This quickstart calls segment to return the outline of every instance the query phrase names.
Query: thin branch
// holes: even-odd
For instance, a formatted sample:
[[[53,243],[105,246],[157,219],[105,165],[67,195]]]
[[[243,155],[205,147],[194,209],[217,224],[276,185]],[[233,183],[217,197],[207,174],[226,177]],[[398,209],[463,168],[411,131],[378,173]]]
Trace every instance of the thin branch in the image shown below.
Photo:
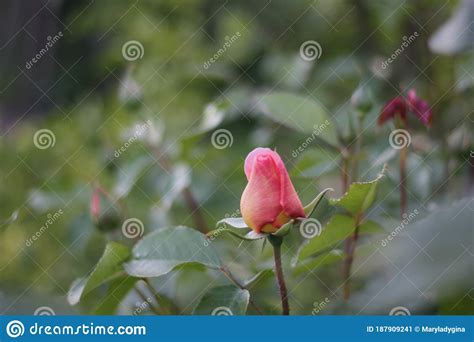
[[[406,177],[406,163],[408,152],[408,146],[404,146],[400,151],[400,215],[402,220],[403,220],[403,216],[406,212],[407,204],[407,200]]]
[[[233,275],[229,270],[224,267],[223,266],[220,270],[234,285],[243,290],[248,290],[246,287],[239,283],[239,282]],[[249,298],[249,302],[257,312],[259,315],[263,315],[263,313],[262,312],[251,298]]]
[[[342,190],[343,194],[347,191],[349,183],[348,165],[349,163],[348,153],[346,149],[345,149],[341,151],[341,180]]]
[[[161,295],[159,293],[153,286],[150,282],[148,278],[141,278],[144,282],[154,297],[159,306],[159,310],[162,315],[169,315],[173,312],[170,311],[176,312],[179,312],[179,309],[175,306],[167,299]]]
[[[181,193],[187,206],[189,209],[193,218],[197,229],[205,235],[209,230],[206,224],[198,202],[195,198],[190,187],[187,186],[182,189]],[[168,172],[171,172],[172,168],[171,162],[166,154],[161,152],[157,147],[151,147],[151,148],[162,169]]]
[[[344,261],[342,267],[342,271],[344,288],[343,290],[344,296],[344,300],[348,301],[350,294],[350,285],[349,280],[350,276],[350,272],[353,256],[353,252],[351,252],[353,249],[353,236],[347,238],[344,243]],[[341,173],[342,193],[344,194],[348,191],[349,183],[348,167],[349,161],[348,152],[345,147],[341,152],[341,156],[342,168]]]
[[[356,217],[356,226],[354,232],[345,242],[345,259],[343,265],[344,288],[343,289],[343,297],[346,302],[350,298],[350,284],[351,270],[354,258],[354,255],[359,233],[359,228],[361,220],[361,216]]]
[[[200,208],[199,204],[195,198],[190,188],[191,187],[186,187],[182,190],[182,194],[186,203],[194,218],[195,223],[198,230],[204,234],[208,232],[209,230],[206,224]]]

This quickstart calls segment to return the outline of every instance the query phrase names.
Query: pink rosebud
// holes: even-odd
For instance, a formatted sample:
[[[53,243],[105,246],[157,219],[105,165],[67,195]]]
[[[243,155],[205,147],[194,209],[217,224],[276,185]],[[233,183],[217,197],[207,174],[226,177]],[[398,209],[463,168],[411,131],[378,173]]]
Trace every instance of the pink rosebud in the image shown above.
[[[306,217],[303,207],[291,181],[283,161],[277,153],[267,148],[256,148],[246,157],[244,169],[248,183],[242,195],[240,205],[243,218],[246,224],[258,233],[262,232],[269,233],[275,232],[283,225],[288,222],[293,218],[302,218]]]
[[[99,221],[100,212],[100,208],[101,196],[98,187],[95,187],[92,194],[90,205],[90,211],[91,215],[95,222]]]
[[[122,220],[120,210],[113,201],[111,197],[99,186],[95,186],[93,190],[92,196],[90,202],[90,212],[93,222],[98,229],[103,232],[111,231],[120,227]]]
[[[380,115],[378,120],[378,124],[381,125],[387,121],[394,118],[398,114],[403,121],[406,121],[406,116],[407,108],[404,98],[399,96],[392,99],[385,105]]]
[[[407,101],[410,109],[419,119],[425,126],[430,126],[432,119],[432,112],[427,102],[418,98],[415,89],[410,89],[407,94]]]

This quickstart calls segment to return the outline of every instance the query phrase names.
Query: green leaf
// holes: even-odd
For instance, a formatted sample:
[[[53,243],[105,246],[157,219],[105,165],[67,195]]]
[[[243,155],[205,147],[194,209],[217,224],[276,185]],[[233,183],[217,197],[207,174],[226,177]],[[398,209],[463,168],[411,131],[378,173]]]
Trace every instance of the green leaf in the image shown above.
[[[88,278],[87,277],[83,277],[81,278],[75,279],[72,283],[68,291],[67,296],[67,300],[70,305],[74,305],[78,303],[80,300],[84,289],[85,283],[86,283]]]
[[[240,289],[232,285],[222,286],[211,288],[201,299],[199,303],[192,313],[195,315],[221,315],[225,316],[236,315],[245,315],[249,301],[250,296],[247,290]]]
[[[377,186],[379,181],[383,176],[385,169],[373,180],[368,182],[359,182],[351,184],[348,191],[339,199],[329,199],[330,204],[339,206],[345,209],[354,216],[358,216],[367,210],[373,203],[375,199],[376,195]]]
[[[117,309],[119,305],[128,293],[131,291],[138,279],[130,276],[124,275],[112,281],[107,291],[107,293],[93,312],[94,315],[111,315],[116,314]]]
[[[78,303],[82,297],[101,285],[118,277],[124,274],[122,265],[130,256],[130,252],[127,247],[115,242],[109,242],[106,247],[102,256],[91,273],[88,277],[80,278],[73,282],[68,292],[68,301],[72,306]]]
[[[217,226],[219,226],[222,224],[230,226],[233,228],[244,229],[250,229],[244,221],[242,217],[237,217],[235,218],[226,218],[221,220],[217,222]]]
[[[451,17],[429,38],[428,45],[431,51],[438,54],[447,55],[453,55],[468,51],[474,46],[474,33],[472,29],[465,29],[471,26],[474,20],[474,2],[467,0],[461,1]]]
[[[257,104],[265,115],[283,125],[309,135],[314,139],[318,138],[323,140],[330,145],[335,145],[337,142],[335,128],[328,113],[321,104],[310,98],[283,92],[273,92],[259,97]]]
[[[257,274],[243,282],[243,286],[248,289],[250,289],[257,284],[262,282],[274,276],[274,272],[273,269],[266,269],[257,273]]]
[[[246,87],[236,86],[228,90],[215,100],[205,106],[201,122],[196,132],[198,134],[211,131],[219,126],[237,118],[243,113],[247,112],[250,107],[251,89]]]
[[[213,246],[209,244],[205,236],[194,229],[182,226],[158,230],[151,233],[142,238],[134,247],[132,253],[133,255],[132,260],[124,265],[125,270],[129,275],[139,277],[157,277],[168,273],[178,266],[190,263],[197,263],[212,268],[220,268],[222,265],[216,251]]]
[[[307,262],[301,263],[296,267],[294,271],[295,275],[299,275],[314,269],[323,267],[344,259],[344,254],[342,250],[338,249],[335,249],[330,251]],[[292,265],[294,267],[296,266]]]
[[[468,292],[472,293],[473,279],[472,275],[473,265],[472,249],[473,229],[473,211],[474,197],[470,196],[459,201],[453,200],[447,205],[439,204],[430,211],[416,212],[411,212],[407,218],[408,224],[398,222],[399,226],[391,226],[384,236],[374,240],[375,254],[370,253],[370,257],[364,258],[364,265],[357,277],[365,277],[365,286],[358,291],[357,298],[372,298],[375,289],[379,293],[376,299],[368,305],[361,303],[360,313],[370,315],[379,312],[386,312],[386,307],[393,307],[403,299],[404,303],[415,303],[418,298],[418,294],[414,289],[421,289],[430,293],[429,301],[424,304],[453,299],[457,295],[457,301]],[[453,301],[450,301],[450,313],[453,313]],[[389,278],[391,286],[385,286]]]
[[[291,170],[290,176],[293,177],[312,178],[310,179],[318,178],[335,170],[338,166],[338,156],[339,152],[331,150],[315,147],[317,148],[308,148],[301,150],[297,149],[293,150],[292,155],[294,158],[298,158]]]
[[[233,231],[228,229],[218,228],[207,233],[206,236],[209,237],[213,237],[211,236],[217,237],[222,233],[226,233],[245,241],[251,241],[255,240],[255,237],[247,237],[248,234],[244,236],[237,233]]]
[[[261,62],[261,69],[262,75],[268,83],[266,84],[278,84],[283,89],[299,89],[305,86],[305,83],[309,77],[314,64],[301,58],[299,54],[291,53],[283,53],[280,51],[267,52],[269,53],[265,53],[264,57]]]
[[[349,236],[354,232],[357,221],[353,218],[346,215],[335,214],[323,229],[320,235],[313,238],[301,247],[298,254],[298,260],[302,260],[316,253],[324,250],[335,245]]]
[[[128,164],[120,168],[116,178],[118,179],[113,190],[114,195],[118,198],[125,197],[130,191],[136,183],[142,174],[145,169],[155,161],[154,159],[147,155],[138,158],[134,160]]]
[[[264,238],[265,238],[270,234],[262,233],[258,233],[252,230],[253,231],[251,231],[245,235],[246,238],[252,240],[256,240]]]
[[[307,217],[310,217],[321,201],[326,193],[329,191],[334,191],[334,189],[330,188],[326,188],[315,197],[308,205],[304,207],[304,211]]]
[[[376,222],[371,220],[363,222],[361,225],[360,225],[358,230],[359,234],[370,233],[380,233],[384,232],[384,229]]]
[[[292,261],[292,267],[295,267],[298,261],[308,256],[306,253],[317,253],[318,251],[323,250],[339,241],[344,240],[344,235],[349,236],[355,231],[355,226],[356,222],[351,220],[351,222],[347,221],[349,227],[353,224],[353,228],[340,228],[339,237],[336,231],[334,231],[332,236],[325,235],[324,231],[319,237],[323,237],[326,241],[314,241],[312,247],[305,245],[300,250],[298,255]],[[295,274],[298,275],[306,270],[320,267],[341,260],[343,253],[339,249],[334,249],[328,252],[311,259],[311,260],[301,264],[295,269]],[[359,236],[367,234],[384,232],[383,228],[376,222],[370,220],[365,222],[364,222],[359,226],[358,231]],[[331,229],[332,225],[343,223],[344,219],[337,218],[335,222],[329,222],[325,229]],[[314,248],[314,252],[308,252],[310,248]],[[334,243],[330,242],[332,238],[336,242]],[[303,250],[306,246],[308,250]],[[306,254],[301,255],[302,251]],[[318,240],[318,237],[313,238]]]
[[[19,215],[19,209],[18,209],[11,214],[9,218],[2,222],[0,222],[0,228],[4,226],[8,226],[9,225],[15,221],[16,221]]]
[[[280,236],[282,237],[285,236],[289,233],[291,229],[294,225],[294,220],[291,220],[282,226],[274,233],[271,235]]]

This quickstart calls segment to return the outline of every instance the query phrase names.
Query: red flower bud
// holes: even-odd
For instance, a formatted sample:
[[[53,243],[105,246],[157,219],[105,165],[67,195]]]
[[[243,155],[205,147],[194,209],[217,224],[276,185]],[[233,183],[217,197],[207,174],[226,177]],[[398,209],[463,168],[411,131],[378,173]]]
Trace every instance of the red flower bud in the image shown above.
[[[380,115],[378,120],[378,124],[381,125],[388,120],[394,118],[398,114],[403,121],[406,121],[406,117],[407,107],[405,101],[402,97],[395,97],[388,102],[384,107]]]
[[[93,192],[90,204],[90,210],[91,216],[96,223],[99,220],[100,212],[100,200],[101,202],[99,189],[96,186],[93,191]]]
[[[98,186],[96,186],[93,191],[90,203],[90,211],[92,219],[95,225],[100,231],[105,232],[114,230],[120,227],[122,219],[119,209],[107,193],[102,189]]]
[[[415,89],[410,89],[407,94],[407,99],[402,98],[404,97],[399,96],[392,99],[384,106],[378,120],[378,124],[381,125],[388,120],[392,119],[398,114],[402,121],[406,122],[407,119],[406,114],[408,110],[414,113],[422,123],[426,126],[430,126],[432,119],[432,111],[427,102],[417,97]]]
[[[243,218],[246,224],[258,233],[262,232],[271,233],[275,232],[283,225],[288,222],[293,218],[302,218],[306,217],[303,207],[291,181],[283,161],[277,153],[267,148],[255,148],[246,158],[244,168],[248,183],[242,195],[240,205]]]
[[[427,102],[417,97],[415,89],[409,89],[407,96],[407,101],[410,109],[420,120],[424,125],[429,126],[431,125],[432,117],[432,112]]]

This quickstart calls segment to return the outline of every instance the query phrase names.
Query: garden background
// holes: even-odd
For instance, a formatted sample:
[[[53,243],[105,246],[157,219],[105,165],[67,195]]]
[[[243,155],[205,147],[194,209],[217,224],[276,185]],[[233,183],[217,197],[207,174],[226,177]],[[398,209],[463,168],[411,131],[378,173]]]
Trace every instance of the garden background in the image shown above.
[[[281,252],[292,314],[473,314],[473,185],[474,1],[363,1],[287,1],[123,0],[27,1],[3,0],[0,5],[0,307],[2,314],[168,314],[211,314],[215,308],[230,308],[232,314],[280,314],[280,300],[273,270],[272,249],[261,241],[244,241],[223,231],[222,219],[240,217],[239,200],[247,181],[242,167],[247,154],[258,145],[275,149],[282,157],[303,204],[309,203],[322,189],[331,188],[314,213],[317,235],[306,236],[295,228],[285,239]],[[190,258],[168,271],[121,286],[125,271],[109,269],[122,266],[115,259],[86,293],[75,292],[76,279],[90,274],[108,246],[119,260],[129,262],[129,250],[141,237],[181,225],[189,227],[184,239],[199,231],[197,239],[183,245],[220,256],[217,268]],[[376,195],[364,209],[364,219],[373,223],[357,240],[350,280],[350,298],[344,298],[344,240],[353,233],[333,219],[342,210],[327,200],[343,196],[346,182],[362,182],[376,180]],[[385,104],[396,96],[405,96],[411,88],[431,107],[433,115],[430,128],[409,114],[406,177],[408,203],[404,216],[400,216],[399,148],[390,138],[397,122],[376,123]],[[93,214],[94,193],[101,203],[99,216]],[[235,282],[218,269],[225,264]],[[170,250],[178,250],[181,242],[171,240]]]

